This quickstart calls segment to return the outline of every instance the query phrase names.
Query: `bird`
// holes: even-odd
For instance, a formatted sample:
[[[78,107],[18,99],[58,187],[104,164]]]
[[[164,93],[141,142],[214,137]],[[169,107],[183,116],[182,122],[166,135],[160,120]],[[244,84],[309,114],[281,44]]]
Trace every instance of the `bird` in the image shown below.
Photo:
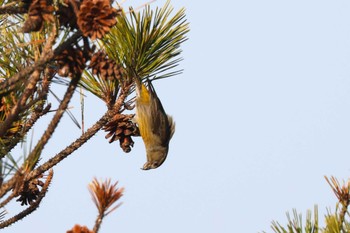
[[[158,97],[154,88],[150,80],[148,80],[147,88],[140,78],[135,78],[136,90],[136,102],[135,100],[136,112],[135,119],[140,131],[140,134],[145,145],[147,161],[143,166],[143,170],[155,169],[162,165],[166,159],[169,149],[169,143],[175,132],[175,123],[172,117],[166,113],[159,98]]]

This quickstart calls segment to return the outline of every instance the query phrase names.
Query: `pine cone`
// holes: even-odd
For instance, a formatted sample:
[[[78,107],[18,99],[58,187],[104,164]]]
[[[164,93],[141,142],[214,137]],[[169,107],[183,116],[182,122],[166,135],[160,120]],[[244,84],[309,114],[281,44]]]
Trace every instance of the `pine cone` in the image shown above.
[[[120,144],[120,146],[123,150],[123,151],[127,153],[131,151],[131,147],[133,147],[134,143],[132,139],[132,136],[138,136],[140,135],[139,130],[135,123],[131,121],[134,115],[128,115],[118,114],[114,116],[112,120],[105,125],[103,129],[108,133],[105,137],[106,139],[109,138],[109,143],[119,140]]]
[[[16,191],[20,197],[15,201],[21,202],[21,206],[30,204],[29,205],[38,198],[39,193],[40,195],[40,191],[39,187],[43,187],[44,185],[44,183],[39,179],[43,177],[41,176],[42,177],[38,178],[32,180],[28,182],[24,182],[19,185],[16,189]]]
[[[85,226],[76,225],[72,228],[73,229],[66,232],[68,233],[92,233],[94,232],[90,230]]]
[[[58,74],[63,77],[68,77],[66,76],[72,77],[76,74],[81,74],[85,68],[86,63],[87,59],[84,55],[84,54],[80,47],[76,48],[71,47],[71,48],[63,50],[61,54],[57,55],[55,58],[59,67]]]
[[[49,2],[48,4],[47,0],[34,0],[32,3],[31,1],[28,12],[28,17],[23,26],[22,29],[23,32],[26,33],[38,31],[42,28],[43,24],[44,21],[53,22],[54,22],[54,17],[52,13],[54,12],[54,7],[50,5],[53,3]]]
[[[83,0],[80,6],[80,10],[77,17],[78,19],[78,25],[84,36],[89,37],[93,40],[97,38],[101,39],[106,33],[108,33],[111,27],[116,24],[117,20],[116,17],[121,14],[121,9],[116,9],[112,7],[110,0]]]
[[[58,15],[59,22],[61,26],[69,27],[72,29],[76,29],[78,28],[77,23],[77,18],[72,5],[69,0],[64,0],[64,3],[67,5],[60,4],[58,12],[57,11]],[[75,1],[76,6],[79,8],[80,2],[77,2]]]
[[[121,149],[122,148],[125,153],[129,153],[131,151],[131,147],[133,147],[134,143],[134,142],[131,137],[132,136],[123,136],[119,139],[120,145]]]
[[[92,73],[95,75],[99,75],[102,79],[107,80],[113,81],[114,79],[121,80],[122,79],[125,72],[122,66],[117,64],[116,63],[115,61],[108,58],[104,51],[99,51],[93,55],[91,59],[91,61],[89,67],[92,68]]]

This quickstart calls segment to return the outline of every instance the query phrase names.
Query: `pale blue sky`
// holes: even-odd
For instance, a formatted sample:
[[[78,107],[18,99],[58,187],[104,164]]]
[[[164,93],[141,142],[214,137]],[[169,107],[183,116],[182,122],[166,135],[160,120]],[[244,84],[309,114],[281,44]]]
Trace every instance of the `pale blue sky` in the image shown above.
[[[16,233],[35,229],[39,232],[63,233],[78,223],[92,228],[97,213],[86,187],[93,177],[117,179],[126,190],[122,200],[124,204],[104,221],[100,232],[147,233],[177,233],[182,232],[221,233],[270,231],[270,221],[275,220],[286,222],[285,212],[294,208],[303,213],[318,203],[321,219],[327,207],[334,207],[336,200],[324,177],[334,175],[340,179],[348,179],[350,170],[350,64],[350,1],[300,0],[250,0],[246,1],[173,1],[174,9],[186,8],[191,30],[188,41],[183,46],[183,74],[154,84],[167,112],[175,117],[177,130],[171,143],[168,158],[160,169],[149,171],[140,170],[146,159],[142,141],[138,138],[131,154],[124,154],[117,144],[108,144],[102,131],[72,156],[56,167],[53,183],[39,210],[5,231]],[[55,154],[81,133],[66,116],[63,125],[44,152],[46,158]],[[99,118],[104,111],[104,105],[90,95],[85,101],[86,111],[86,128]],[[79,95],[75,96],[72,112],[79,118]],[[126,5],[139,6],[143,1],[129,0]],[[151,6],[164,5],[165,0],[159,0]]]

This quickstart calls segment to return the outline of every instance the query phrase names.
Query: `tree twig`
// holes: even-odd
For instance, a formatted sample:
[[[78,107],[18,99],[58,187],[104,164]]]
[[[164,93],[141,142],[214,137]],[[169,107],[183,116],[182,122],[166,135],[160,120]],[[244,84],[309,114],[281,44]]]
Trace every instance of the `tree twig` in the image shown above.
[[[95,221],[95,226],[94,224],[93,232],[96,233],[98,232],[102,223],[103,217],[104,219],[104,215],[103,213],[99,213]]]
[[[35,169],[28,175],[26,180],[30,180],[35,178],[44,172],[56,165],[75,151],[79,148],[99,131],[118,111],[123,105],[124,101],[128,94],[128,90],[121,93],[113,109],[107,111],[98,121],[76,140],[64,149],[46,162]],[[1,197],[1,191],[0,194]]]
[[[24,108],[28,98],[34,93],[37,84],[40,79],[41,72],[44,68],[44,64],[37,67],[38,68],[33,70],[27,74],[28,75],[32,74],[27,83],[23,93],[16,105],[12,109],[10,114],[0,125],[0,138],[4,136],[7,131],[11,126],[13,122],[17,119],[19,114]],[[46,56],[53,57],[52,47],[53,47],[57,34],[57,29],[54,25],[52,32],[48,39],[48,40],[43,49],[41,56],[41,60],[46,60]],[[11,78],[7,79],[3,82],[2,82],[0,86],[5,85],[8,83],[12,86],[11,81],[16,75]],[[26,76],[18,76],[18,80]],[[1,86],[0,90],[5,90]],[[26,68],[22,70],[23,72]]]
[[[5,14],[23,14],[29,12],[27,11],[29,10],[24,7],[19,6],[16,2],[12,2],[8,4],[0,7],[0,15]]]
[[[14,193],[13,191],[5,200],[0,203],[0,208],[1,208],[8,204],[16,195],[15,191]]]
[[[35,68],[42,67],[48,62],[53,59],[55,54],[58,54],[73,43],[77,41],[78,38],[82,35],[81,32],[77,32],[73,35],[67,40],[59,46],[56,48],[54,52],[46,52],[48,53],[42,55],[38,62],[37,62],[32,66],[25,68],[15,75],[1,83],[0,84],[0,90],[2,90],[8,86],[14,84],[14,83],[30,74]],[[12,178],[5,183],[2,184],[0,188],[0,198],[4,196],[7,192],[13,188],[16,182],[16,176],[13,176]],[[46,45],[48,45],[50,41],[52,43],[49,44],[53,43],[55,33],[53,33],[53,35],[49,38],[51,38]],[[47,171],[48,169],[44,170]]]
[[[12,108],[10,113],[3,122],[0,123],[0,138],[3,137],[11,126],[14,121],[18,120],[19,116],[19,113],[25,108],[28,98],[34,93],[36,85],[40,78],[40,73],[37,69],[31,76],[27,82],[26,86],[21,96],[15,106]]]
[[[67,108],[70,101],[79,82],[81,74],[78,74],[74,77],[73,77],[68,87],[63,99],[60,104],[58,109],[55,114],[44,133],[32,151],[27,157],[27,161],[32,161],[35,157],[37,152],[42,150],[49,140],[54,132],[58,124],[64,113]]]
[[[41,190],[36,201],[31,204],[28,208],[16,215],[0,223],[0,229],[7,227],[16,222],[22,219],[34,211],[39,207],[39,205],[47,192],[53,176],[53,170],[50,170],[44,185]]]
[[[82,35],[80,31],[79,31],[74,34],[68,39],[57,47],[53,52],[51,51],[46,52],[48,53],[43,53],[43,54],[39,60],[32,65],[25,68],[20,71],[16,74],[0,83],[0,94],[4,92],[10,87],[19,81],[23,79],[29,75],[35,70],[43,70],[46,64],[52,60],[53,60],[54,56],[60,53],[69,46],[73,43],[77,41],[78,38]]]

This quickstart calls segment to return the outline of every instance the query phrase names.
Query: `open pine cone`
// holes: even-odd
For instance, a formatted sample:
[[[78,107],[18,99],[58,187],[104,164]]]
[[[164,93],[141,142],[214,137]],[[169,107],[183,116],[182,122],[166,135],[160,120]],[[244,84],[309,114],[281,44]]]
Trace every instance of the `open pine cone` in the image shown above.
[[[80,9],[77,17],[78,19],[78,25],[84,36],[89,37],[93,40],[97,38],[101,39],[105,34],[109,32],[110,28],[115,25],[117,21],[116,17],[121,13],[121,9],[116,9],[111,6],[111,0],[83,0],[80,6]]]
[[[140,136],[139,130],[135,123],[131,121],[134,115],[130,115],[116,114],[113,119],[105,125],[103,129],[108,133],[105,137],[106,139],[109,138],[109,143],[119,140],[120,144],[120,146],[123,150],[123,151],[127,153],[131,151],[131,147],[133,147],[134,143],[132,139],[132,136]]]
[[[17,186],[16,189],[17,195],[20,197],[15,201],[21,202],[21,205],[29,205],[38,198],[38,196],[40,193],[40,189],[44,186],[44,182],[39,179],[43,177],[42,175],[40,178],[37,178],[32,180],[28,182],[18,183],[21,184]]]

